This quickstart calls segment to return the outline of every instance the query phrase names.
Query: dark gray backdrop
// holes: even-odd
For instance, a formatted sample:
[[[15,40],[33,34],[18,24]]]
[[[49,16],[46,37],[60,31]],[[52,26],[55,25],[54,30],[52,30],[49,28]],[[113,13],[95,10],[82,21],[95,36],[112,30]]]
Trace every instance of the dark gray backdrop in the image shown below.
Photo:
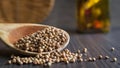
[[[75,14],[75,7],[76,9],[75,2],[77,0],[55,0],[55,4],[52,12],[51,13],[43,23],[46,24],[52,25],[55,26],[68,30],[68,29],[71,30],[75,30],[76,26],[74,25],[76,25]],[[109,0],[110,5],[109,3],[110,11],[111,23],[111,27],[114,28],[115,27],[119,27],[120,25],[119,21],[120,23],[120,0]],[[63,26],[64,23],[64,28]]]

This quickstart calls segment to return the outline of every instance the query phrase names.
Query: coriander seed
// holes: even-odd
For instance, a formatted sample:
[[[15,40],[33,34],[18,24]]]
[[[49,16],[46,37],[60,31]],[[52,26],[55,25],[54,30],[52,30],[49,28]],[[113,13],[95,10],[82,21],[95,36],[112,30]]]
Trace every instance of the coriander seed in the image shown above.
[[[86,53],[87,52],[87,48],[84,48],[83,51],[83,53]]]
[[[80,50],[77,50],[77,53],[80,54]]]
[[[92,61],[96,61],[96,58],[94,57],[93,56]]]
[[[109,56],[105,56],[105,59],[109,59]]]
[[[83,59],[81,58],[78,60],[81,62],[83,62]]]
[[[112,59],[112,62],[116,62],[117,60],[116,56],[115,58]]]
[[[7,62],[10,64],[12,64],[12,61],[10,60]]]
[[[104,56],[100,55],[99,54],[98,59],[102,59],[103,57]]]
[[[112,46],[111,51],[114,51],[116,49],[113,47]]]
[[[90,57],[89,56],[88,61],[92,61],[92,58]]]

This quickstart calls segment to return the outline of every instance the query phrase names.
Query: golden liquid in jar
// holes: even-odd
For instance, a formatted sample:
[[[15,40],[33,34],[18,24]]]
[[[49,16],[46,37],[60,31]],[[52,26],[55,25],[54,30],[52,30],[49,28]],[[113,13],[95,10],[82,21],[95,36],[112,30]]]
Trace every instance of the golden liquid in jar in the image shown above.
[[[109,32],[110,28],[109,29],[110,25],[109,10],[109,1],[107,0],[77,0],[77,19],[78,31],[82,33],[90,33],[88,32],[93,33],[100,32],[105,33]]]

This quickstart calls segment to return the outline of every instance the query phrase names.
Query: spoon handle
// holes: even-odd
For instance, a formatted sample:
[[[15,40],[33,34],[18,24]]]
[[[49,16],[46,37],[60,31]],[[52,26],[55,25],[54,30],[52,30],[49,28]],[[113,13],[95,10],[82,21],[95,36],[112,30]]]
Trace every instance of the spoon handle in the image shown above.
[[[9,28],[5,25],[7,24],[2,24],[1,22],[0,27],[0,35],[6,33],[8,29]]]
[[[4,34],[5,32],[1,30],[0,31],[0,36]]]
[[[20,26],[22,25],[20,24],[16,24],[12,23],[14,24],[6,23],[2,24],[4,23],[0,23],[0,31],[3,32],[7,32],[11,31],[11,30],[16,28]]]
[[[4,31],[5,27],[5,26],[2,22],[0,25],[0,37],[6,33],[5,29]]]
[[[8,34],[11,29],[12,31],[13,26],[10,26],[12,25],[5,23],[7,24],[0,23],[0,37],[4,35],[4,34]]]

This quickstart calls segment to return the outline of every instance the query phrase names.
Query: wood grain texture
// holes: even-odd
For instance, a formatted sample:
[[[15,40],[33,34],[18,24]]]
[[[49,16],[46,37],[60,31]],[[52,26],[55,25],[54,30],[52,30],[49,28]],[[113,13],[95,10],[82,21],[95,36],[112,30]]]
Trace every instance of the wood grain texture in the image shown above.
[[[3,23],[35,23],[42,22],[49,14],[52,9],[54,4],[54,0],[0,0],[0,22]]]

